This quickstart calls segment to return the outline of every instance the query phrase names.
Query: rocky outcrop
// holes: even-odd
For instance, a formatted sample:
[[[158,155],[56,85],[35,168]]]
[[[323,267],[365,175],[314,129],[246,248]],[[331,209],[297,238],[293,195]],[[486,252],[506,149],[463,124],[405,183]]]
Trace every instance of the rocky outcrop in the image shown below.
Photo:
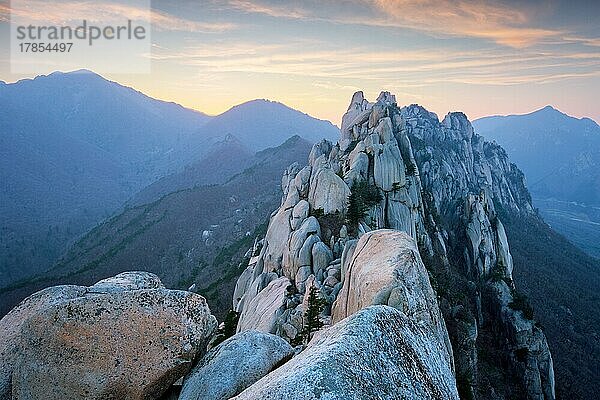
[[[272,214],[262,251],[249,265],[238,282],[234,304],[247,321],[268,320],[274,323],[262,328],[295,343],[306,325],[308,287],[314,287],[326,302],[319,319],[326,327],[372,304],[386,304],[402,310],[410,318],[428,326],[452,356],[446,326],[450,327],[451,340],[460,362],[456,367],[461,391],[468,397],[477,397],[480,361],[477,356],[480,330],[495,337],[499,348],[508,342],[513,349],[519,343],[528,343],[530,354],[541,354],[535,364],[508,357],[507,363],[518,378],[519,390],[531,398],[553,399],[552,363],[541,331],[519,331],[529,338],[518,342],[509,337],[516,328],[514,319],[500,317],[508,312],[492,285],[499,280],[507,281],[511,293],[516,291],[512,277],[513,263],[506,234],[496,209],[520,215],[534,215],[523,174],[509,161],[504,149],[477,136],[464,113],[449,113],[441,122],[436,115],[417,105],[399,107],[393,94],[383,91],[373,104],[366,100],[362,92],[356,92],[342,120],[340,141],[336,144],[323,141],[314,145],[306,167],[291,165],[282,178],[283,197],[280,208]],[[261,292],[274,277],[288,279],[289,285],[267,317],[238,299],[252,298]],[[537,368],[544,397],[536,397],[540,390],[529,372]],[[490,393],[503,390],[503,383],[491,383]],[[429,278],[438,291],[437,298],[429,285]],[[245,323],[237,326],[241,331],[253,327]],[[491,314],[495,320],[489,324],[484,320]],[[405,233],[392,233],[387,228]]]
[[[285,276],[272,281],[252,299],[247,304],[240,316],[238,326],[238,332],[249,330],[258,330],[262,332],[271,333],[275,333],[277,319],[285,305],[287,287],[291,284]]]
[[[370,305],[383,304],[399,309],[412,320],[431,330],[432,334],[445,349],[448,364],[453,365],[452,350],[442,315],[438,307],[435,293],[431,287],[427,273],[414,240],[404,232],[383,229],[366,233],[359,239],[354,252],[345,269],[344,283],[333,306],[332,317],[335,323]]]
[[[497,320],[501,322],[500,326],[503,331],[503,336],[507,338],[506,347],[507,357],[510,358],[514,367],[526,383],[528,399],[553,399],[555,395],[555,385],[553,365],[553,360],[544,334],[531,317],[526,315],[527,311],[521,310],[515,302],[514,290],[504,281],[493,282],[489,290],[493,302],[492,308],[496,313]]]
[[[304,351],[248,388],[234,399],[239,400],[364,399],[459,399],[453,374],[443,345],[429,335],[429,331],[397,309],[385,306],[373,306],[362,310],[318,334]]]
[[[315,162],[314,171],[311,177],[309,202],[313,209],[322,209],[325,214],[337,212],[345,212],[347,204],[347,200],[350,190],[344,181],[334,173],[332,169],[328,167],[327,160],[323,154]]]
[[[192,293],[165,289],[156,276],[148,273],[138,272],[121,274],[90,287],[59,287],[47,289],[28,298],[0,322],[1,327],[20,317],[24,320],[3,345],[12,348],[19,354],[12,361],[12,397],[19,399],[102,399],[113,398],[146,399],[157,398],[190,369],[194,358],[205,350],[207,341],[217,324],[203,297]]]
[[[485,281],[481,288],[484,293],[484,306],[494,319],[493,325],[509,365],[521,379],[523,385],[526,389],[525,398],[533,400],[555,399],[555,387],[553,362],[544,333],[536,326],[530,307],[517,291],[512,277],[513,262],[504,228],[496,214],[495,207],[483,191],[480,195],[469,195],[464,206],[464,215],[468,245],[465,251],[465,260],[468,267],[468,276]],[[479,324],[485,323],[480,315]],[[477,298],[481,308],[481,297]],[[472,344],[474,353],[475,341]]]
[[[198,363],[186,378],[178,400],[226,400],[236,395],[292,357],[294,353],[293,348],[284,340],[277,336],[254,331],[245,331],[226,340],[215,348],[211,349]]]

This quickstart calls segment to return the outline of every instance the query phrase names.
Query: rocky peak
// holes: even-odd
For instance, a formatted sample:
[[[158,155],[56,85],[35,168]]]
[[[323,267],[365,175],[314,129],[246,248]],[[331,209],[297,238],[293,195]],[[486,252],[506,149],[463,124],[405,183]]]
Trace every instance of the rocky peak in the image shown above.
[[[390,92],[384,91],[382,92],[381,92],[377,99],[376,104],[388,105],[392,106],[390,105],[396,106],[396,100],[395,95],[391,94]]]
[[[485,366],[477,359],[478,329],[488,329],[486,317],[502,328],[494,333],[508,364],[519,378],[518,386],[529,398],[548,399],[554,396],[552,362],[543,333],[522,323],[524,311],[517,309],[518,297],[512,278],[513,264],[506,235],[496,209],[529,214],[533,211],[522,173],[511,163],[501,146],[483,141],[462,112],[450,113],[440,122],[437,115],[418,105],[398,107],[394,95],[383,91],[374,103],[367,101],[362,92],[355,92],[343,118],[339,142],[320,141],[313,146],[307,166],[291,165],[282,178],[283,197],[280,208],[273,213],[260,253],[252,259],[237,283],[233,301],[234,307],[241,315],[238,330],[257,329],[276,334],[293,343],[310,340],[305,318],[309,288],[315,287],[326,304],[321,313],[321,321],[327,326],[371,305],[382,304],[396,308],[429,331],[460,382],[459,391],[476,398],[478,375]],[[436,295],[428,276],[436,276],[434,287],[446,289]],[[500,386],[491,386],[490,391],[504,390],[508,397],[513,392]]]

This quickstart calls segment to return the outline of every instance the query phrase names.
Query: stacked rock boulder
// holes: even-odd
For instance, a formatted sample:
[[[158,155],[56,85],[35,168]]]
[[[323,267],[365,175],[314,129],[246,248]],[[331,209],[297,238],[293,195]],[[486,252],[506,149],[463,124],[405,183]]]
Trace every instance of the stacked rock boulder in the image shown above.
[[[282,176],[282,205],[273,212],[260,254],[252,258],[236,285],[232,307],[241,314],[238,331],[256,329],[276,334],[294,343],[303,330],[309,288],[316,287],[327,304],[320,318],[326,327],[365,307],[377,304],[392,306],[433,332],[446,351],[450,366],[454,365],[453,350],[422,260],[435,260],[446,267],[462,271],[465,280],[474,287],[472,300],[480,310],[475,318],[461,320],[461,328],[453,330],[452,343],[460,347],[456,367],[462,378],[476,385],[477,379],[477,348],[478,325],[483,324],[482,309],[493,311],[512,350],[528,347],[525,360],[509,357],[520,375],[527,399],[554,399],[552,360],[543,334],[532,322],[525,330],[518,312],[509,307],[514,287],[512,280],[512,259],[503,226],[495,210],[496,206],[513,213],[534,214],[523,174],[509,160],[503,149],[477,135],[463,113],[450,113],[441,121],[432,113],[417,105],[398,107],[394,95],[383,91],[374,103],[367,101],[362,92],[356,92],[341,122],[341,136],[337,144],[322,141],[314,145],[306,166],[291,165]],[[347,218],[348,198],[356,181],[377,189],[380,201],[370,206],[354,227]],[[443,316],[448,320],[461,310],[452,309]],[[508,289],[498,288],[498,281],[504,282]],[[462,236],[465,245],[456,246]],[[472,385],[469,395],[476,396]]]

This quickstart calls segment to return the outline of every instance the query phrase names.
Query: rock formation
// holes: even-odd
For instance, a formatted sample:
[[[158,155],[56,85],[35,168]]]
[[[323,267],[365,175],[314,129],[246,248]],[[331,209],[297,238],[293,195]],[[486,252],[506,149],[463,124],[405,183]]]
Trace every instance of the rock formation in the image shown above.
[[[318,333],[304,351],[248,388],[233,399],[240,400],[370,399],[389,399],[458,400],[454,376],[448,362],[446,349],[434,338],[430,337],[427,329],[398,310],[385,306],[370,306]]]
[[[0,321],[0,332],[2,332],[0,339],[0,399],[7,400],[11,399],[12,385],[12,375],[15,364],[19,358],[19,346],[22,339],[21,331],[25,322],[31,317],[46,308],[84,295],[87,289],[77,286],[69,286],[68,285],[47,288],[28,297],[4,317]]]
[[[445,351],[447,365],[453,366],[452,350],[443,318],[437,304],[435,293],[431,287],[425,267],[422,262],[415,241],[404,232],[382,229],[365,233],[356,244],[356,248],[346,267],[342,288],[333,305],[332,318],[334,323],[355,313],[361,309],[374,304],[383,304],[399,309],[413,321],[430,329],[430,333],[434,336]]]
[[[67,286],[50,288],[32,295],[0,321],[0,399],[157,399],[190,370],[195,359],[199,363],[185,379],[180,399],[342,399],[409,399],[507,398],[545,400],[555,399],[553,361],[543,332],[533,319],[533,311],[513,281],[513,261],[501,216],[534,214],[522,173],[510,162],[502,148],[479,137],[463,113],[450,113],[440,122],[436,115],[416,105],[399,108],[393,95],[384,91],[373,104],[357,91],[342,119],[340,140],[335,145],[325,140],[314,145],[305,167],[292,163],[283,174],[281,206],[272,213],[266,234],[246,254],[249,260],[234,289],[233,308],[239,315],[236,334],[203,355],[216,323],[203,297],[191,293],[166,289],[155,275],[139,272],[120,274],[89,287]],[[232,335],[233,324],[220,333]]]
[[[54,287],[38,292],[25,300],[0,321],[0,331],[11,333],[0,338],[2,353],[2,398],[20,399],[156,399],[178,379],[184,376],[191,367],[193,360],[205,350],[207,341],[217,324],[203,297],[192,293],[165,289],[156,275],[142,272],[121,274],[99,282],[91,287]]]
[[[233,301],[234,309],[241,314],[238,330],[257,329],[274,333],[293,343],[301,341],[309,286],[315,286],[327,304],[320,317],[325,327],[373,304],[385,304],[399,309],[414,322],[422,324],[435,333],[439,344],[447,347],[451,365],[455,364],[459,390],[464,397],[485,397],[491,393],[530,399],[554,399],[554,388],[552,360],[543,334],[519,306],[520,299],[512,278],[512,259],[499,212],[530,214],[534,213],[522,173],[509,160],[503,148],[476,135],[464,113],[450,113],[440,122],[436,115],[417,105],[398,107],[394,96],[384,91],[373,104],[357,91],[342,119],[340,139],[336,145],[324,140],[314,145],[305,168],[295,164],[287,169],[282,179],[283,195],[280,208],[273,212],[260,254],[254,257],[238,281]],[[485,375],[488,361],[478,359],[479,330],[489,331],[506,364],[505,382],[480,383],[480,374]],[[269,308],[256,306],[263,298],[276,299]],[[264,328],[258,326],[259,321],[269,321]],[[430,284],[437,290],[437,300]],[[275,281],[279,290],[273,291]]]
[[[230,338],[208,352],[194,368],[186,378],[179,400],[226,400],[236,395],[286,361],[293,356],[294,350],[287,342],[277,336],[254,331],[246,331]]]

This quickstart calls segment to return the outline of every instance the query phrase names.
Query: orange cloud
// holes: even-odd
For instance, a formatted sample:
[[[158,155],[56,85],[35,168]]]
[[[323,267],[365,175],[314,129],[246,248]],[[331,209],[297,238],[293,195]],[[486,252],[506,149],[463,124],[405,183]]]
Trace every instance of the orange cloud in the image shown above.
[[[590,76],[588,71],[600,71],[600,54],[593,52],[583,52],[575,53],[526,49],[516,52],[502,48],[469,51],[434,48],[411,50],[401,49],[379,50],[375,51],[367,47],[329,47],[324,44],[308,45],[302,41],[286,41],[282,43],[266,43],[240,42],[236,40],[200,44],[182,49],[157,48],[149,57],[158,62],[171,62],[197,68],[205,73],[216,74],[242,74],[291,76],[295,79],[316,79],[316,87],[345,88],[367,81],[379,82],[383,85],[395,84],[399,87],[419,87],[447,83],[461,83],[500,86],[527,83],[544,83],[573,78]]]
[[[8,22],[10,19],[10,9],[7,5],[1,4],[0,5],[0,22]]]
[[[270,3],[264,0],[229,0],[230,7],[244,12],[257,13],[279,18],[308,19],[328,21],[336,23],[362,25],[393,28],[404,28],[428,33],[434,35],[469,37],[485,39],[503,45],[516,48],[523,48],[565,33],[558,30],[532,27],[532,18],[528,13],[513,7],[503,6],[480,0],[347,0],[334,9],[319,6],[319,2],[302,8],[284,2]]]
[[[560,35],[561,31],[556,30],[533,28],[528,26],[531,22],[530,17],[524,11],[516,9],[476,0],[375,0],[375,7],[379,11],[381,19],[377,23],[382,25],[403,27],[438,34],[480,38],[487,39],[503,45],[520,48],[534,44],[542,40]]]

